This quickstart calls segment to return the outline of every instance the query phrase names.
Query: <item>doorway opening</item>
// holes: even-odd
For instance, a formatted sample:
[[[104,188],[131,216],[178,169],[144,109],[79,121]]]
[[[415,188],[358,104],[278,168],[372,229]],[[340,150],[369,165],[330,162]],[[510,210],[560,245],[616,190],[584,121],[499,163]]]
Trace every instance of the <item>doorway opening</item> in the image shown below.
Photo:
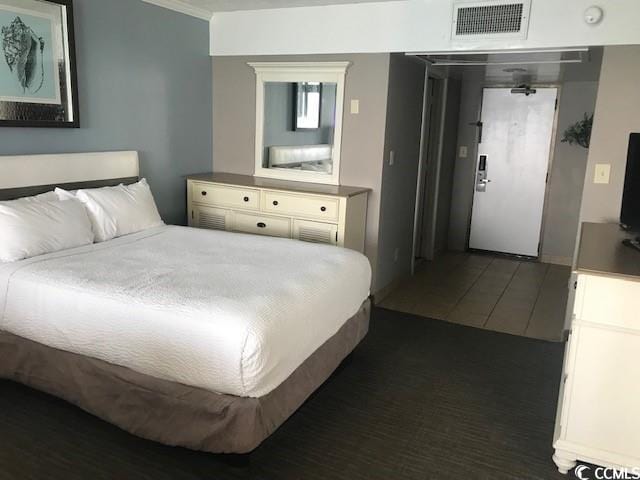
[[[514,88],[484,87],[482,97],[477,148],[477,162],[468,245],[470,249],[516,255],[538,259],[541,242],[542,219],[551,154],[552,140],[555,134],[558,87],[552,87],[518,89]]]
[[[562,142],[564,130],[594,111],[602,52],[600,48],[559,52],[425,54],[420,56],[427,64],[419,164],[416,190],[412,275],[399,283],[381,304],[385,307],[423,316],[515,334],[562,341],[570,273],[588,150]]]

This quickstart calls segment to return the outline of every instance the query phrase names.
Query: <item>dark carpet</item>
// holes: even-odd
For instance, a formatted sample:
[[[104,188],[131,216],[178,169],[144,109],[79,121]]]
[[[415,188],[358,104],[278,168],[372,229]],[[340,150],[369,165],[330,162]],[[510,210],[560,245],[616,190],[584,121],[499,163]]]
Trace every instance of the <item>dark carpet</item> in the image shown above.
[[[563,479],[551,461],[553,427],[564,345],[501,334],[375,309],[369,335],[353,355],[352,361],[340,368],[312,398],[251,456],[250,466],[232,467],[218,456],[159,445],[128,434],[64,402],[11,382],[0,382],[0,479],[249,479],[519,479]]]

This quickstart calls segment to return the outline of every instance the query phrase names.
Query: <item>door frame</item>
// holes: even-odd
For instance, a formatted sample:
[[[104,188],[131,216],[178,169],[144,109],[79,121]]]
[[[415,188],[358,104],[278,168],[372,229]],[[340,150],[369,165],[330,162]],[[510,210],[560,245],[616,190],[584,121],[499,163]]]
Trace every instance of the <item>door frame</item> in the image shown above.
[[[444,132],[444,124],[447,112],[447,102],[445,101],[448,91],[448,75],[436,68],[432,68],[428,63],[425,69],[425,76],[423,92],[423,104],[421,126],[420,150],[416,183],[416,196],[414,208],[414,218],[411,263],[411,275],[414,275],[418,264],[417,260],[418,249],[420,245],[420,236],[424,227],[423,225],[424,209],[420,206],[424,205],[427,184],[426,180],[427,160],[425,153],[429,150],[429,135],[430,125],[428,125],[427,113],[432,106],[429,93],[430,77],[443,81],[441,114],[438,120],[440,127],[438,138],[435,173],[440,171],[443,150]],[[434,205],[430,215],[435,216],[437,212],[437,193],[439,189],[439,175],[435,176]],[[431,258],[433,254],[436,221],[434,216],[431,230]]]
[[[530,258],[540,262],[542,257],[541,253],[544,247],[543,241],[544,237],[546,220],[548,209],[549,192],[551,181],[557,135],[558,120],[560,108],[560,101],[562,94],[562,88],[561,84],[547,83],[533,83],[528,86],[535,88],[557,88],[556,103],[552,125],[552,130],[547,163],[547,172],[543,202],[542,215],[539,240],[538,257],[533,257],[514,255],[515,256]],[[476,178],[478,165],[479,137],[480,136],[476,135],[476,155],[471,186],[473,193],[471,197],[471,206],[469,210],[466,240],[466,251],[477,251],[469,246],[470,241],[471,225],[475,195]],[[490,88],[514,88],[513,84],[485,84],[482,88],[483,93],[479,103],[479,108],[477,118],[481,122],[484,99],[484,90]],[[508,256],[511,254],[500,254]]]

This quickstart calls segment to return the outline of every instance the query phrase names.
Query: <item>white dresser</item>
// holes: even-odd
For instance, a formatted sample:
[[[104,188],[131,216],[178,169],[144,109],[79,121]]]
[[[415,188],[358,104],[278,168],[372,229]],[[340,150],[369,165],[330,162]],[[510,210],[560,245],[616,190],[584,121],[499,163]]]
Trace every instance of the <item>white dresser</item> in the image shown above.
[[[567,473],[578,461],[608,467],[640,467],[640,253],[622,245],[622,239],[626,236],[616,224],[583,223],[575,272],[577,276],[575,299],[570,334],[566,349],[554,438],[554,460],[561,473]]]
[[[187,176],[187,198],[189,226],[283,237],[313,242],[337,245],[364,252],[368,188],[325,185],[267,179],[226,173]]]

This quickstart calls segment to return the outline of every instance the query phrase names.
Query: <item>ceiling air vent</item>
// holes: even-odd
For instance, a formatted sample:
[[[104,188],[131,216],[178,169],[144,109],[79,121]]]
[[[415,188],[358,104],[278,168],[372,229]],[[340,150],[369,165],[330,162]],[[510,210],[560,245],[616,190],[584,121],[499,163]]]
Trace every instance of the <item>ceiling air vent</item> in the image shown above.
[[[530,6],[530,0],[513,1],[505,0],[498,1],[470,2],[454,3],[452,38],[458,40],[470,40],[512,38],[526,38],[528,29]]]

